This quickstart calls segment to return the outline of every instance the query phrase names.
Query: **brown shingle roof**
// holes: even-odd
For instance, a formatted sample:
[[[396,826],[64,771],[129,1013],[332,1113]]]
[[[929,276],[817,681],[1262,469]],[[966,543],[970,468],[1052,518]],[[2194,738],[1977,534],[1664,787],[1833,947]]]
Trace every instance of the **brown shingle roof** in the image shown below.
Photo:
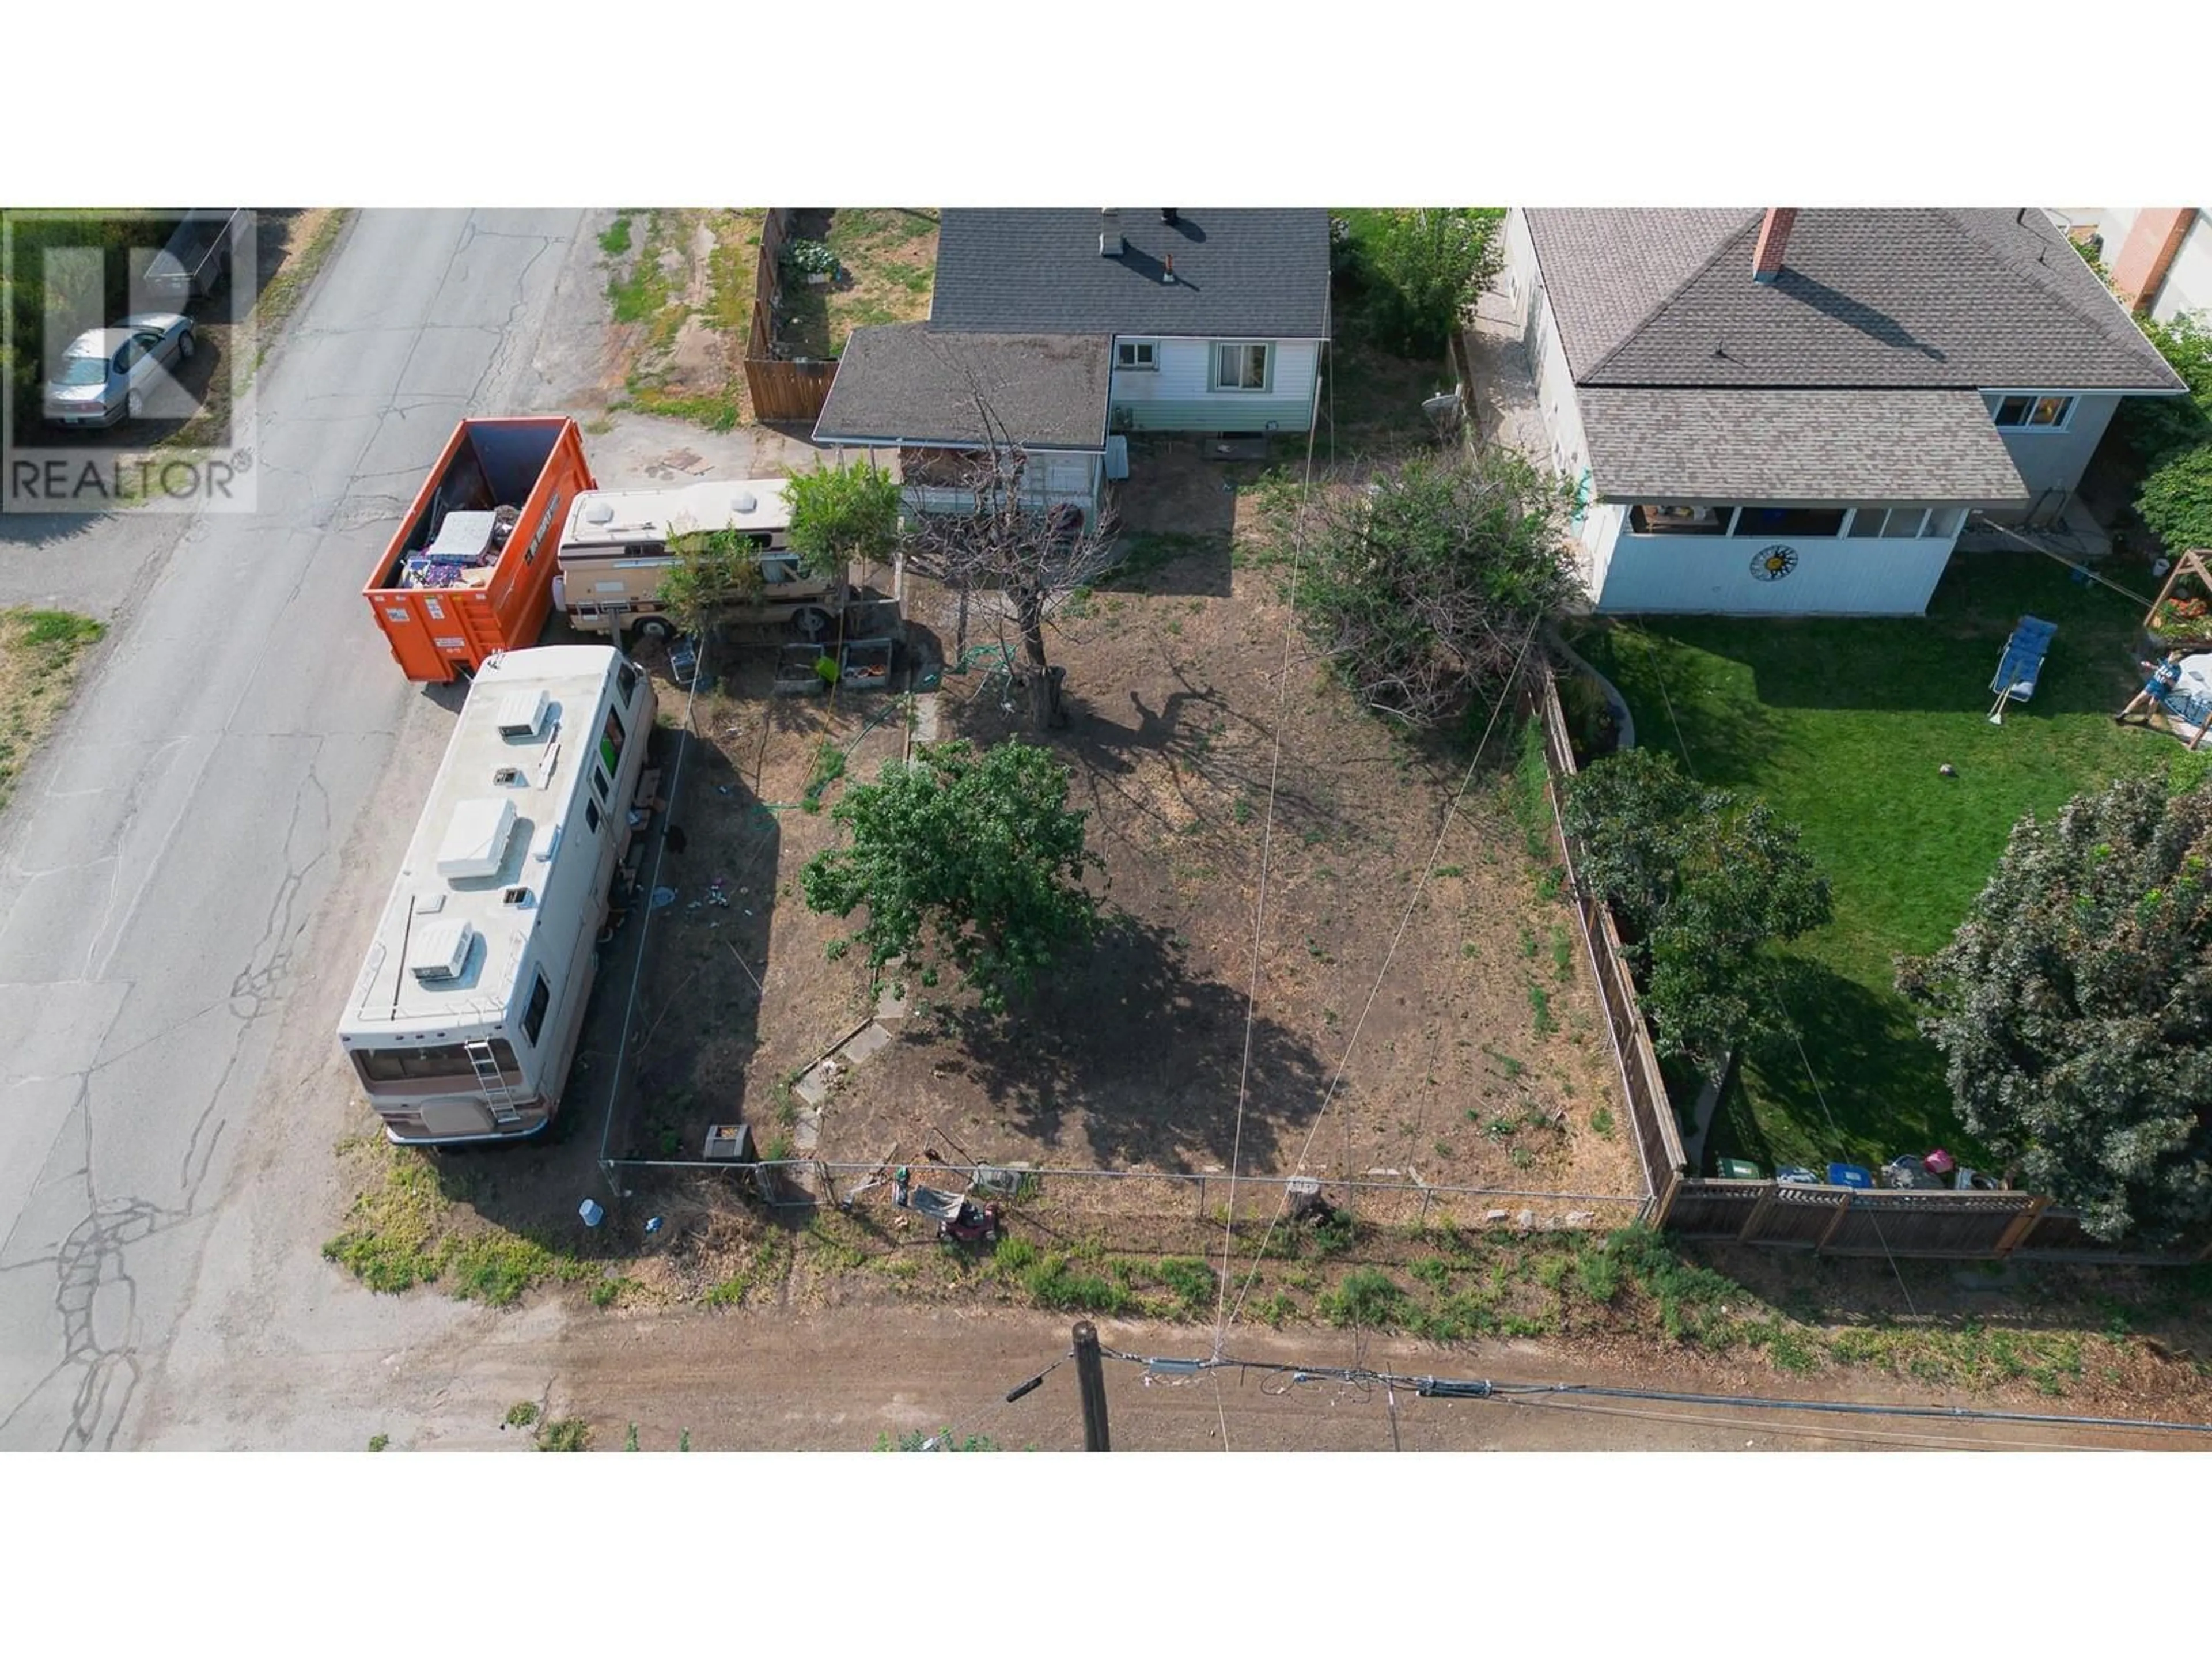
[[[1572,371],[1579,385],[1834,388],[2043,387],[2144,392],[2179,391],[2182,382],[2039,210],[1808,209],[1798,212],[1778,280],[1761,285],[1750,276],[1760,215],[1753,210],[1530,210],[1528,223]]]

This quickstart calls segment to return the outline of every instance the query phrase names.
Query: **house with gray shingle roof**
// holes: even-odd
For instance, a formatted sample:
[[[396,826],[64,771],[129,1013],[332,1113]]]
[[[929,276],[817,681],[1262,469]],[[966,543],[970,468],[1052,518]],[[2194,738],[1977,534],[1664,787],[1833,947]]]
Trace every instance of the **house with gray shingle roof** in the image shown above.
[[[957,509],[959,455],[1000,444],[1023,450],[1024,496],[1039,507],[1073,502],[1094,519],[1103,503],[1109,434],[1152,432],[1252,434],[1307,432],[1316,417],[1322,343],[1329,337],[1329,231],[1324,210],[947,209],[942,213],[931,313],[926,323],[855,329],[813,433],[817,444],[896,448],[916,507]]]
[[[2053,517],[2069,498],[2122,398],[2186,390],[2120,305],[2040,210],[1513,210],[1506,220],[1504,283],[1528,347],[1555,467],[1582,482],[1585,507],[1576,526],[1592,598],[1601,611],[1920,615],[1972,513],[2001,522]]]

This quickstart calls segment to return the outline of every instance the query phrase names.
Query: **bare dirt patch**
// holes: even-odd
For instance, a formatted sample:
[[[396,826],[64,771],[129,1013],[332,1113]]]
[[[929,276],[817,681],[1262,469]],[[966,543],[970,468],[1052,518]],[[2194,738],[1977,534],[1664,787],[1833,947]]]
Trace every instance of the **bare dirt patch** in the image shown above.
[[[615,356],[626,404],[645,411],[684,418],[722,432],[750,420],[750,408],[741,366],[751,325],[759,245],[766,210],[758,209],[655,210],[630,210],[618,216],[599,244],[607,261]]]
[[[1499,764],[1485,767],[1446,825],[1464,760],[1403,742],[1364,715],[1294,641],[1268,858],[1267,918],[1246,1072],[1246,1009],[1286,619],[1276,574],[1223,536],[1154,538],[1115,580],[1071,605],[1054,645],[1076,711],[1072,726],[1047,739],[1073,770],[1113,921],[1105,936],[1000,1030],[975,1028],[959,999],[920,988],[891,1044],[841,1079],[823,1115],[817,1156],[860,1163],[932,1148],[963,1161],[1199,1172],[1310,1172],[1341,1179],[1376,1170],[1439,1185],[1630,1195],[1638,1186],[1595,997],[1571,925],[1510,817]],[[903,719],[868,720],[882,706],[762,698],[747,668],[701,708],[702,755],[673,815],[686,832],[685,880],[653,964],[639,1075],[651,1142],[687,1149],[704,1121],[749,1117],[763,1151],[787,1137],[798,1117],[789,1084],[872,1011],[859,967],[822,959],[840,924],[807,914],[795,895],[799,869],[836,831],[827,814],[805,811],[811,781],[824,804],[903,749]],[[1030,735],[1005,678],[983,663],[946,677],[930,711],[938,736],[988,743]],[[908,617],[948,661],[995,636],[980,606],[963,622],[957,597],[908,575]],[[1204,466],[1172,487],[1235,496]],[[700,888],[719,878],[735,910],[701,901]]]

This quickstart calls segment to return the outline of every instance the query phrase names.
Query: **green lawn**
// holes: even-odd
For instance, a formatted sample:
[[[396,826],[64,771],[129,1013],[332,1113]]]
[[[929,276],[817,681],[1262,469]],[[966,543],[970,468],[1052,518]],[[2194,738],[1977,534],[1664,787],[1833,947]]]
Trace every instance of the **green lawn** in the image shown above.
[[[1939,1054],[1919,1036],[1893,983],[1892,958],[1940,947],[1964,916],[2022,812],[2054,811],[2072,795],[2126,771],[2162,768],[2180,782],[2212,764],[2165,735],[2113,726],[2111,718],[2140,682],[2140,607],[2039,555],[1958,555],[1922,620],[1656,618],[1591,626],[1577,647],[1620,688],[1634,713],[1639,744],[1684,753],[1700,780],[1759,793],[1793,822],[1833,884],[1834,921],[1788,952],[1775,988],[1804,1032],[1805,1062],[1788,1042],[1749,1056],[1739,1094],[1714,1130],[1708,1155],[1816,1164],[1841,1155],[1865,1164],[1942,1144],[1972,1158],[1977,1150],[1954,1117]],[[2024,613],[2057,622],[2057,632],[2033,702],[1990,726],[1989,685],[2010,626]]]

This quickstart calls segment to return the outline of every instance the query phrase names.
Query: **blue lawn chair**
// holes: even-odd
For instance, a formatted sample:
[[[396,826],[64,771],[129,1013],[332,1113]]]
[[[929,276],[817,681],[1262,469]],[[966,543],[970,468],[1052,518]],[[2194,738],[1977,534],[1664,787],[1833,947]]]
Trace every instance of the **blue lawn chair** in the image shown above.
[[[1990,723],[2002,725],[2004,708],[2008,702],[2027,703],[2032,697],[2057,624],[2029,616],[2023,616],[2008,638],[1990,689],[1996,700],[1989,716]]]

